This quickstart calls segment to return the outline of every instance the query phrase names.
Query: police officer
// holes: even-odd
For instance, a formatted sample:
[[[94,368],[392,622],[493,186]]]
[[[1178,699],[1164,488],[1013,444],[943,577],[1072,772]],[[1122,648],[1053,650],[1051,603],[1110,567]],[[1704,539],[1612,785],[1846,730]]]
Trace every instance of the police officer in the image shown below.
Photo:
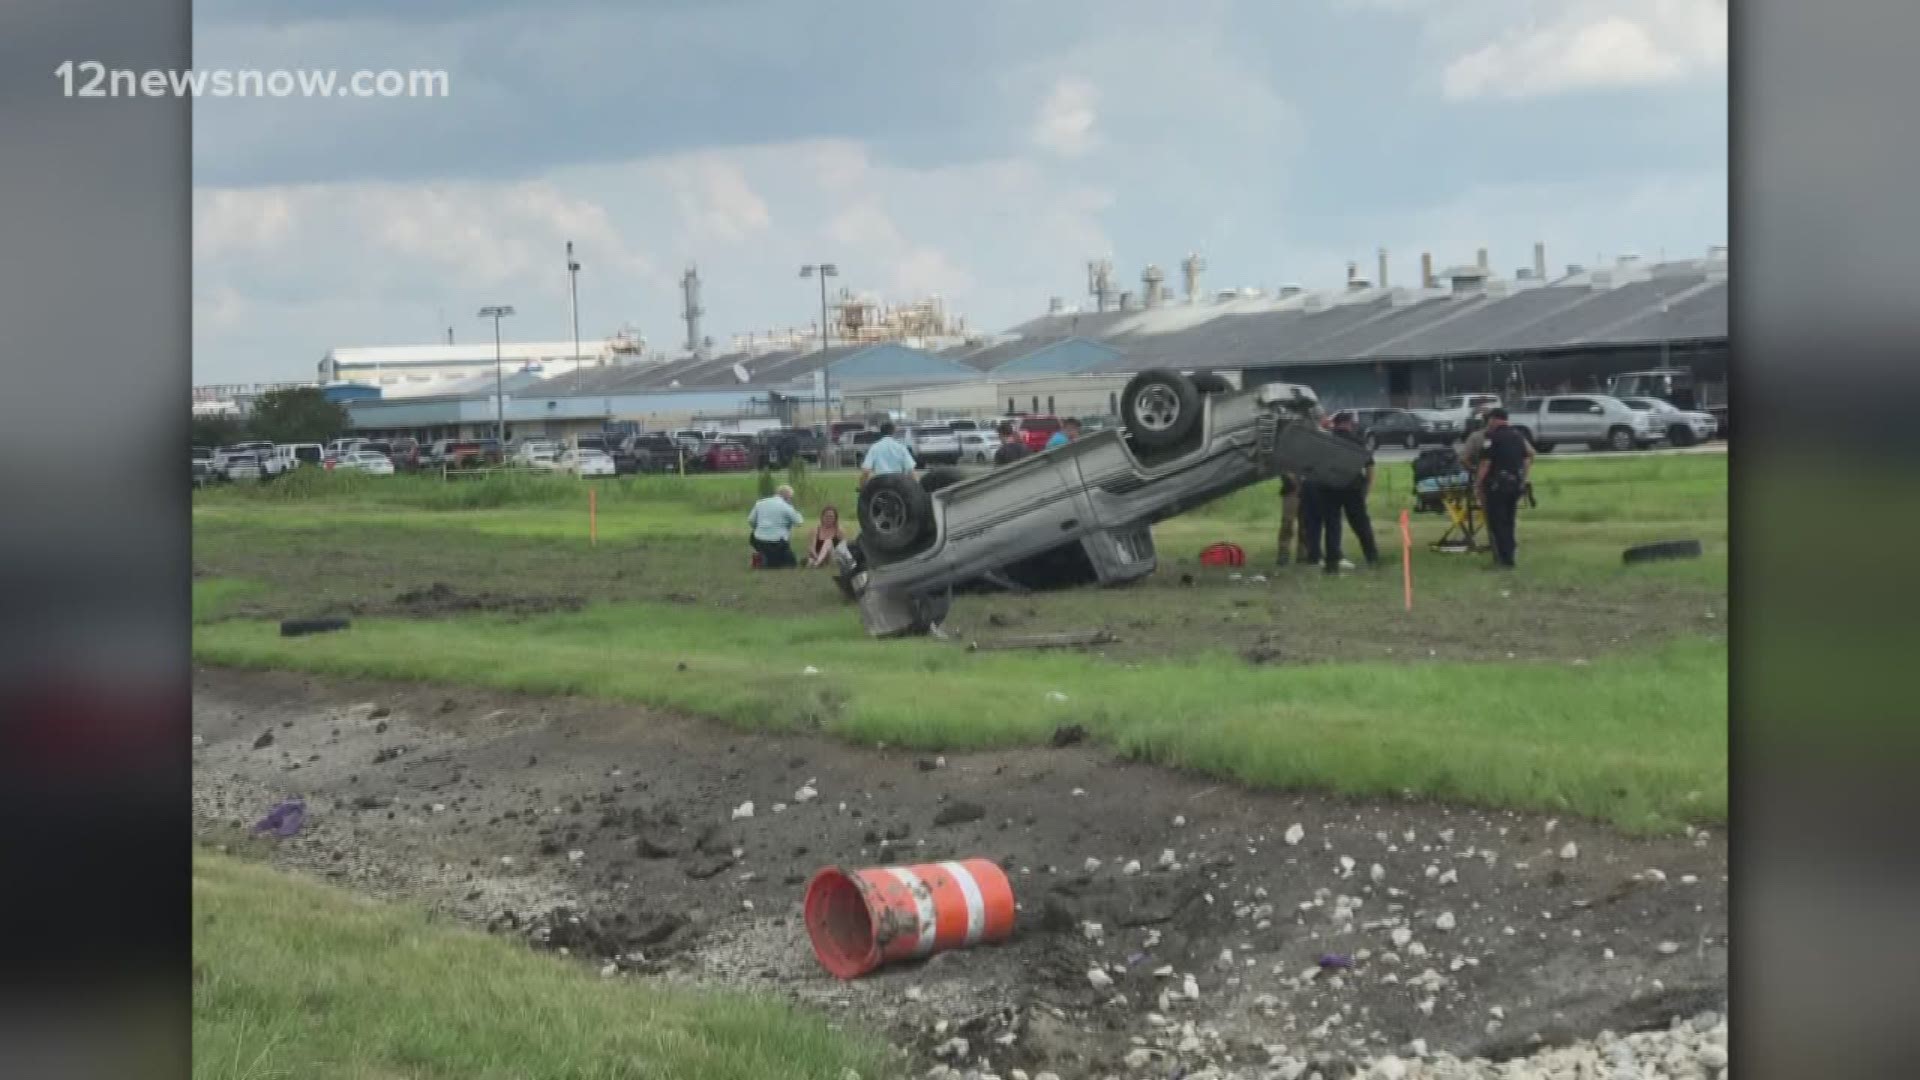
[[[1366,502],[1373,481],[1375,468],[1371,451],[1367,451],[1364,437],[1358,431],[1353,413],[1349,411],[1336,415],[1332,433],[1359,446],[1366,454],[1365,466],[1361,473],[1345,483],[1336,485],[1316,485],[1315,498],[1323,529],[1322,550],[1325,574],[1335,574],[1352,566],[1341,558],[1343,521],[1351,522],[1369,568],[1377,568],[1381,563]]]
[[[1524,436],[1509,425],[1506,411],[1502,407],[1488,411],[1485,446],[1480,454],[1475,485],[1492,540],[1495,560],[1489,569],[1510,570],[1515,568],[1517,510],[1519,502],[1528,485],[1528,479],[1535,452]]]

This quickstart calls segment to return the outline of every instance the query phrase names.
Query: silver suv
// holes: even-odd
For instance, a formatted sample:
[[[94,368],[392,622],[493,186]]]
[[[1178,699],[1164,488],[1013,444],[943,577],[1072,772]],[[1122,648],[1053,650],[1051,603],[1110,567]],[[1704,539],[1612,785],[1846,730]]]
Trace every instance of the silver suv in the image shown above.
[[[1049,585],[1069,582],[1118,584],[1143,578],[1157,566],[1150,526],[1283,471],[1330,483],[1345,483],[1365,468],[1365,448],[1320,430],[1312,418],[1318,402],[1309,388],[1277,383],[1239,392],[1219,377],[1154,370],[1135,375],[1122,394],[1122,425],[1034,455],[987,474],[967,478],[952,470],[873,477],[857,502],[862,534],[837,553],[842,589],[858,601],[867,631],[875,637],[924,632],[944,619],[953,588],[980,580],[1044,578]]]

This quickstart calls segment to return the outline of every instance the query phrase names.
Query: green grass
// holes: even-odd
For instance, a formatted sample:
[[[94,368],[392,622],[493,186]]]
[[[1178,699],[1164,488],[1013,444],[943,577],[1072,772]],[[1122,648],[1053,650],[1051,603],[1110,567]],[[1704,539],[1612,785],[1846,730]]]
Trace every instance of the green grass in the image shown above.
[[[243,667],[288,668],[345,676],[476,684],[501,689],[627,700],[769,729],[819,729],[850,740],[932,749],[1043,745],[1059,723],[1082,722],[1099,741],[1140,759],[1224,775],[1262,787],[1301,787],[1364,795],[1418,794],[1484,804],[1582,813],[1638,831],[1724,818],[1726,809],[1725,644],[1694,638],[1586,663],[1362,663],[1258,668],[1230,655],[1204,654],[1180,661],[1123,665],[1075,654],[968,652],[934,641],[871,642],[850,631],[848,613],[766,620],[706,609],[636,603],[521,621],[485,616],[433,622],[398,619],[362,620],[347,634],[283,640],[270,622],[234,620],[197,628],[194,653],[203,661]]]
[[[194,940],[193,1025],[195,1076],[213,1080],[278,1080],[284,1078],[523,1080],[653,1076],[707,1080],[809,1077],[838,1080],[849,1067],[870,1078],[881,1075],[879,1049],[769,1000],[668,991],[645,984],[603,982],[583,968],[471,931],[436,923],[421,912],[365,900],[258,865],[198,852],[193,859]]]
[[[1269,482],[1155,527],[1164,569],[1140,587],[962,599],[955,620],[982,633],[989,615],[1024,632],[1106,626],[1124,636],[1110,656],[965,652],[946,642],[869,640],[822,574],[754,574],[745,569],[744,516],[759,488],[754,475],[628,478],[598,486],[599,546],[587,546],[586,489],[579,481],[530,475],[462,481],[313,474],[299,485],[239,486],[196,495],[196,657],[204,662],[603,696],[776,729],[815,726],[847,739],[931,748],[1044,744],[1058,722],[1076,721],[1119,752],[1266,785],[1365,794],[1411,793],[1495,805],[1584,813],[1642,831],[1726,816],[1726,649],[1723,640],[1728,547],[1725,455],[1542,457],[1534,473],[1540,506],[1521,513],[1521,575],[1480,574],[1480,559],[1428,552],[1442,525],[1433,515],[1414,516],[1416,609],[1402,612],[1398,573],[1325,582],[1302,570],[1255,589],[1213,578],[1184,589],[1178,579],[1206,543],[1234,539],[1262,564],[1271,559],[1279,499]],[[427,621],[384,617],[401,591],[444,580],[466,593],[579,596],[598,603],[578,613],[517,620],[483,614]],[[1378,536],[1393,558],[1411,469],[1385,465],[1372,499]],[[1623,567],[1619,551],[1632,543],[1690,537],[1704,541],[1704,559]],[[336,610],[357,612],[349,633],[281,640],[271,618]],[[811,519],[826,501],[852,511],[850,473],[805,476],[798,500]],[[1237,652],[1255,642],[1279,647],[1282,664],[1250,665]]]
[[[224,618],[245,601],[269,591],[261,583],[239,579],[210,579],[194,582],[191,597],[192,622],[196,625]]]

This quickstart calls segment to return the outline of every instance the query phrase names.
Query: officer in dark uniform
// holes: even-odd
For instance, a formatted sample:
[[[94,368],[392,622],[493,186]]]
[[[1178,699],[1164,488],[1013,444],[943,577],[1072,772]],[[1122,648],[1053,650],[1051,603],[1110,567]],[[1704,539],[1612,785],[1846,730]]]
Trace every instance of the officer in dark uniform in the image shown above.
[[[1502,407],[1488,411],[1486,441],[1481,453],[1475,480],[1477,493],[1492,540],[1495,560],[1490,569],[1512,570],[1515,566],[1517,507],[1528,486],[1528,479],[1535,452],[1525,437],[1509,425],[1506,411]]]
[[[1366,562],[1370,568],[1378,568],[1380,559],[1366,502],[1374,476],[1375,469],[1372,453],[1368,450],[1364,470],[1348,482],[1338,485],[1315,485],[1314,497],[1324,530],[1322,549],[1325,573],[1336,574],[1341,570],[1343,520],[1351,523],[1361,545]],[[1358,430],[1353,412],[1339,413],[1334,422],[1333,433],[1367,450],[1365,440]]]

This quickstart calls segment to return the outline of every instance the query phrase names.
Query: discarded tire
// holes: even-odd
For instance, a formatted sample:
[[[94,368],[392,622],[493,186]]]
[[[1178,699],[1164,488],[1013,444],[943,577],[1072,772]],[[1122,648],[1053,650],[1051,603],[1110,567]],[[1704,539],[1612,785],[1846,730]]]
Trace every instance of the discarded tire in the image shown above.
[[[1141,372],[1128,382],[1121,396],[1122,421],[1127,434],[1143,449],[1151,451],[1173,449],[1186,441],[1199,420],[1200,392],[1193,381],[1176,372],[1158,369]]]
[[[927,490],[909,474],[899,473],[872,477],[861,492],[858,504],[858,515],[862,530],[860,539],[870,555],[882,558],[896,558],[911,554],[929,530],[932,518],[932,500]]]
[[[284,637],[291,637],[342,630],[350,627],[350,619],[337,617],[297,619],[283,620],[280,625],[280,634]]]
[[[804,901],[804,921],[817,959],[830,973],[841,979],[855,979],[889,963],[988,942],[1001,942],[1012,935],[1015,917],[1014,895],[1005,873],[990,860],[970,860],[850,871],[835,867],[821,869],[808,884]]]
[[[1623,563],[1630,564],[1676,559],[1697,558],[1702,556],[1702,544],[1698,539],[1690,540],[1668,541],[1640,545],[1626,549],[1623,553]]]

